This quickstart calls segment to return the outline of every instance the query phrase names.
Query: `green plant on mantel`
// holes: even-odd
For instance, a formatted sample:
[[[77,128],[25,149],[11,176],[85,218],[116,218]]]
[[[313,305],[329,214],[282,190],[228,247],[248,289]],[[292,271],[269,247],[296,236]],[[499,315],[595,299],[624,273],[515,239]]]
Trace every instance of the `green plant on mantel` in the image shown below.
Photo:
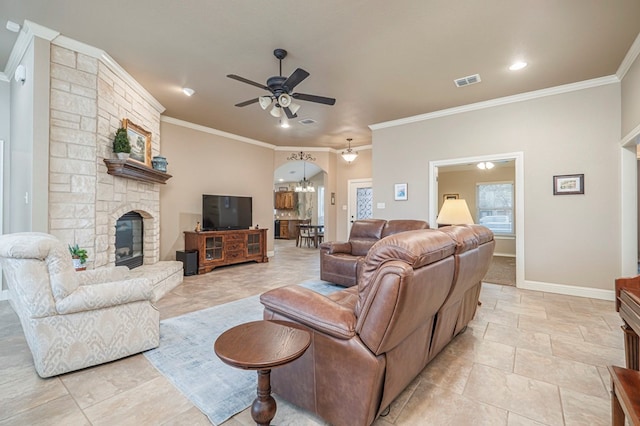
[[[131,147],[127,133],[126,128],[117,129],[113,143],[113,151],[116,153],[131,153]]]
[[[81,264],[85,263],[88,257],[87,251],[85,249],[81,249],[77,244],[74,245],[69,245],[68,248],[70,253],[73,259],[74,258],[79,259]]]

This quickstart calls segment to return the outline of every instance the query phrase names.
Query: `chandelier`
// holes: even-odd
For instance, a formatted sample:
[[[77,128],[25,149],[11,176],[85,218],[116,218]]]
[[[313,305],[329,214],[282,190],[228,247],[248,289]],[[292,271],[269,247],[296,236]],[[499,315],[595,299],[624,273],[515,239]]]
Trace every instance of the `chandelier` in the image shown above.
[[[303,180],[299,181],[294,190],[296,192],[315,192],[315,189],[312,182],[308,181],[306,178],[306,163],[307,162],[303,161]]]
[[[346,162],[350,163],[356,159],[358,155],[358,153],[352,150],[350,144],[352,140],[352,138],[347,138],[348,144],[348,148],[347,150],[342,152],[341,155],[344,159]]]

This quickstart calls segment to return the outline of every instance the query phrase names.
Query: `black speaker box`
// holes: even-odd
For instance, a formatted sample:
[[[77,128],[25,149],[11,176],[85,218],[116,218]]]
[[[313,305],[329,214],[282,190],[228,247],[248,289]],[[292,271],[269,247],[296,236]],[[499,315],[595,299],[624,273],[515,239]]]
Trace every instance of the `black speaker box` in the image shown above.
[[[182,261],[183,263],[184,276],[194,275],[198,273],[198,250],[190,250],[188,251],[176,251],[176,261]]]

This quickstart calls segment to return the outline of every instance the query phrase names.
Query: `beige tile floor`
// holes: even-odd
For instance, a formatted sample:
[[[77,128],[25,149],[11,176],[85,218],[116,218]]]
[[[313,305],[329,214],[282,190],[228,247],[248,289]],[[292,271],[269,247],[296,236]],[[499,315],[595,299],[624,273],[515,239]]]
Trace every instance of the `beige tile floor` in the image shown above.
[[[610,425],[609,381],[606,364],[624,365],[623,337],[620,328],[621,321],[612,302],[523,290],[512,287],[484,284],[481,296],[482,305],[466,332],[455,339],[408,387],[392,404],[389,415],[376,421],[375,425]],[[7,301],[0,303],[0,425],[208,425],[208,420],[140,355],[49,379],[41,379],[37,376],[17,318]],[[268,289],[319,277],[318,251],[311,248],[295,248],[295,242],[276,240],[276,255],[267,264],[246,264],[218,269],[206,275],[186,277],[184,283],[160,301],[159,307],[163,319],[257,294]],[[279,425],[324,425],[323,421],[278,399],[278,412],[274,422]],[[225,426],[252,425],[249,411],[245,410],[226,422]]]

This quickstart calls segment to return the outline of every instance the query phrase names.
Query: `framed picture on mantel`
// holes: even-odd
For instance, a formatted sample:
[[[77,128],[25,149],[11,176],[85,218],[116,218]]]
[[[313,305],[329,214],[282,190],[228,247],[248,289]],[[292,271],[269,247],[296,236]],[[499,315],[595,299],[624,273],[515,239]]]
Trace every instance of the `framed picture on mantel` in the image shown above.
[[[128,119],[122,119],[122,127],[126,129],[131,147],[130,159],[137,161],[151,168],[151,132],[150,132],[135,124]]]

